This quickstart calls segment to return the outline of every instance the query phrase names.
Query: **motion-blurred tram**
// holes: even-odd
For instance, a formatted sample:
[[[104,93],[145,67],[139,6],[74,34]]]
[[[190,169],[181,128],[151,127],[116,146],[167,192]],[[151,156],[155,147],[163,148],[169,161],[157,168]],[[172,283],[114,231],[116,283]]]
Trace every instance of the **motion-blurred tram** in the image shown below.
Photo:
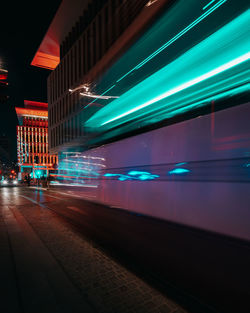
[[[230,0],[206,1],[187,1],[181,0],[176,2],[157,19],[148,29],[105,73],[95,84],[95,94],[104,95],[114,95],[110,99],[106,98],[86,99],[82,109],[82,122],[86,136],[82,150],[75,153],[62,154],[57,174],[58,181],[80,184],[87,189],[86,194],[96,201],[115,207],[241,239],[250,240],[250,193],[248,192],[250,179],[250,95],[250,43],[249,39],[250,27],[250,10],[248,1],[240,0],[240,4]],[[99,103],[98,109],[89,113],[94,102]]]
[[[164,244],[153,252],[158,256],[155,261],[149,260],[162,275],[197,295],[201,294],[208,301],[213,298],[227,308],[226,312],[248,312],[244,300],[249,293],[250,191],[250,78],[250,14],[249,1],[218,0],[214,1],[179,0],[173,2],[119,58],[101,77],[85,90],[85,95],[81,100],[81,124],[84,130],[84,139],[73,148],[61,152],[57,171],[53,174],[54,184],[74,186],[81,197],[136,216],[143,216],[141,224],[146,219],[163,222],[167,233],[162,232]],[[234,301],[235,307],[230,311],[230,303]],[[170,232],[174,237],[166,238]],[[238,310],[239,303],[244,310]]]
[[[85,168],[80,169],[82,186],[85,184],[87,199],[91,193],[91,199],[111,206],[124,209],[170,221],[235,237],[250,240],[250,212],[249,208],[250,200],[249,186],[250,178],[250,106],[248,102],[240,105],[213,113],[195,117],[195,118],[107,144],[81,153],[74,157],[80,166],[82,160],[86,160]],[[96,158],[102,161],[96,162]]]

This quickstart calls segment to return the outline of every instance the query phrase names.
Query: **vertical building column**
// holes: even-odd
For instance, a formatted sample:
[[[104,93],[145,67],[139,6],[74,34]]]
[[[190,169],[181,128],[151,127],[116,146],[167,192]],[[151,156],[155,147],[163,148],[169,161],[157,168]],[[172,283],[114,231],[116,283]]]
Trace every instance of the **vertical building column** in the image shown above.
[[[33,159],[34,149],[34,129],[32,126],[31,131],[31,150],[30,155],[31,153],[31,158],[30,163],[33,163]]]
[[[21,172],[20,159],[20,128],[21,127],[17,126],[17,152],[18,162],[19,168],[19,172]]]
[[[83,74],[82,61],[83,60],[82,55],[82,37],[80,37],[78,41],[78,66],[79,70],[78,73],[79,77],[78,75],[78,81],[80,82],[81,79]]]
[[[24,127],[23,132],[23,163],[26,163],[26,156],[25,158],[26,154],[26,133],[27,135],[26,131],[26,127]]]
[[[77,81],[78,83],[78,79],[79,75],[78,76],[79,68],[79,64],[78,66],[79,60],[78,49],[79,41],[76,41],[75,45],[74,46],[74,83],[75,85]]]

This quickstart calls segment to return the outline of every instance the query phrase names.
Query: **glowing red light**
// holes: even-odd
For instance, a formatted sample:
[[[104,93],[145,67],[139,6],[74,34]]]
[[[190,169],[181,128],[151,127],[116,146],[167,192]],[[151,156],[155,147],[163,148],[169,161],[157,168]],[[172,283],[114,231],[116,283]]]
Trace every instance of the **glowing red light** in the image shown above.
[[[0,74],[0,80],[7,80],[7,74]]]

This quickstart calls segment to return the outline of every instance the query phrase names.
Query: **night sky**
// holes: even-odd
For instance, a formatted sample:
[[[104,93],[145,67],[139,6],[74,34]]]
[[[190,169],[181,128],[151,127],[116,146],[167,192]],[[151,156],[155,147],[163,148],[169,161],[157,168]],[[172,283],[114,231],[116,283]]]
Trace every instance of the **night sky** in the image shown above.
[[[30,64],[46,32],[61,1],[59,0],[44,1],[40,2],[26,0],[24,1],[5,1],[1,3],[0,34],[0,60],[2,67],[8,70],[8,79],[9,85],[8,89],[9,99],[8,103],[1,105],[0,110],[0,135],[5,134],[10,138],[12,146],[12,158],[16,161],[16,131],[17,119],[14,106],[23,106],[24,99],[47,102],[47,78],[50,71],[31,66]]]

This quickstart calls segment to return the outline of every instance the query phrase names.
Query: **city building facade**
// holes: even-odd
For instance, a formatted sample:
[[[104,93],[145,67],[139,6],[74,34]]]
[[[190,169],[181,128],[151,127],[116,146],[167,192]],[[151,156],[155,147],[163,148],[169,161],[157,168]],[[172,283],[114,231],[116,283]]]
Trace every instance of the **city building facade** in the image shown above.
[[[57,154],[50,155],[48,145],[48,105],[47,103],[24,100],[24,108],[18,107],[15,108],[19,123],[17,127],[17,149],[19,170],[22,180],[28,173],[33,178],[48,177],[49,170],[53,170],[58,162]]]
[[[84,140],[84,121],[86,117],[96,112],[100,107],[98,103],[93,103],[87,113],[83,108],[89,105],[90,99],[82,96],[81,91],[86,87],[92,91],[98,79],[130,46],[167,3],[172,2],[165,0],[154,1],[142,0],[115,0],[85,1],[75,0],[74,5],[68,0],[63,0],[31,64],[43,68],[51,69],[52,71],[48,78],[48,107],[49,149],[53,152],[59,152],[73,146],[79,146]],[[70,92],[70,90],[76,90],[79,88],[78,92]]]

